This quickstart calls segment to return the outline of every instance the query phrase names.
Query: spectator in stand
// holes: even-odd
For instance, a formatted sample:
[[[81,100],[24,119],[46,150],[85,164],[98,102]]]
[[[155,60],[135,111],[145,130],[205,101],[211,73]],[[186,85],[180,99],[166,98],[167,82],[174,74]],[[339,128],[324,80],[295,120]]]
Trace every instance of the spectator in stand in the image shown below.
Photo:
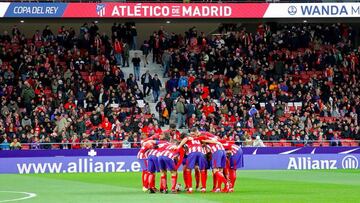
[[[176,104],[177,123],[177,128],[181,128],[185,127],[185,122],[186,116],[185,118],[186,112],[185,100],[181,95],[178,99],[177,103]]]
[[[138,53],[135,53],[134,57],[132,59],[133,66],[135,79],[138,81],[140,80],[140,64],[141,60],[139,56],[138,57]]]
[[[148,57],[150,49],[150,46],[147,40],[146,39],[140,49],[143,53],[144,59],[144,67],[149,64],[148,61],[147,57]]]
[[[132,44],[131,48],[132,50],[136,50],[137,48],[137,33],[136,26],[134,25],[132,25],[130,31],[132,39]]]
[[[143,92],[144,96],[148,96],[150,93],[151,88],[152,76],[151,77],[150,72],[148,69],[141,77],[141,83],[143,86]]]
[[[123,49],[122,62],[123,60],[122,65],[124,67],[129,67],[129,63],[130,51],[129,44],[125,41],[124,41],[123,45]]]
[[[260,137],[261,136],[256,136],[256,138],[253,142],[253,147],[265,147],[264,143],[263,142]]]
[[[170,52],[166,50],[165,50],[163,54],[162,55],[162,63],[164,71],[163,77],[166,78],[164,77],[168,76],[168,71],[169,73],[170,66],[172,62],[172,57]]]
[[[6,140],[6,136],[0,144],[0,149],[3,150],[10,150],[10,143],[9,145],[7,138]]]
[[[247,147],[255,145],[253,143],[253,141],[250,136],[250,134],[246,133],[245,133],[243,137],[244,139],[244,141],[243,146]]]
[[[43,140],[42,145],[42,149],[51,149],[52,145],[51,147],[51,142],[49,137],[47,137]]]
[[[40,143],[39,138],[35,136],[34,140],[31,145],[31,149],[41,149],[41,147]]]
[[[73,135],[70,140],[71,144],[71,149],[80,149],[80,140],[76,134],[73,134]]]
[[[13,140],[10,144],[10,149],[16,150],[20,150],[21,148],[21,143],[17,141],[16,137],[14,140],[13,138]]]
[[[26,113],[29,115],[31,113],[32,107],[32,102],[35,97],[35,94],[33,89],[27,80],[26,82],[25,80],[24,85],[24,86],[21,93],[21,98],[22,98],[26,109]]]
[[[342,144],[338,136],[338,133],[334,133],[334,135],[331,139],[330,144],[332,146],[342,146]]]
[[[122,143],[122,148],[129,149],[127,148],[131,148],[131,143],[127,140],[129,140],[129,137],[127,136],[125,136],[125,138]]]
[[[121,64],[122,66],[122,61],[123,47],[122,43],[116,38],[114,42],[114,46],[113,44],[114,50],[114,56],[116,60],[116,64],[120,66]]]
[[[159,80],[157,73],[156,75],[155,73],[154,78],[151,79],[151,83],[150,86],[152,90],[153,94],[154,103],[156,103],[157,102],[160,95],[160,89],[162,86],[160,79]]]

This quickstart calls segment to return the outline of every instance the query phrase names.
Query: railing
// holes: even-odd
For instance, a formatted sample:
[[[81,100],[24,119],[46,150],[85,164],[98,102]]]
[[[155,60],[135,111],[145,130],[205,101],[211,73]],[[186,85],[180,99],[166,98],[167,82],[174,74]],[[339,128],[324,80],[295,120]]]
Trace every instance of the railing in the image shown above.
[[[123,148],[140,148],[141,145],[140,142],[134,142],[114,141],[106,142],[88,141],[90,142],[71,143],[73,142],[65,143],[21,143],[21,146],[16,148],[17,149],[27,150],[42,149],[78,149],[101,148],[112,148],[116,149]],[[272,140],[263,140],[263,145],[259,144],[255,144],[257,140],[247,141],[241,141],[235,142],[244,147],[287,147],[295,146],[300,147],[308,146],[317,147],[331,147],[333,143],[336,146],[347,146],[356,147],[360,146],[360,140],[341,139],[337,141],[339,142],[328,140],[321,141],[315,140],[310,140],[306,141],[298,140],[282,140],[278,141]],[[10,147],[9,144],[0,144],[0,150],[16,149],[14,147]]]

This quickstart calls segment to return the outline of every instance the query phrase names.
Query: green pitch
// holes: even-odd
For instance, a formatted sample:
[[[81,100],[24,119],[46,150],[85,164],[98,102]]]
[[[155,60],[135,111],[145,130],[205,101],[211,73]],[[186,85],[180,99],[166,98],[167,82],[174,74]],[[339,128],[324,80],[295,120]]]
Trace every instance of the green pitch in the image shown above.
[[[192,194],[180,193],[182,194],[148,194],[141,191],[140,173],[118,173],[96,174],[92,173],[82,174],[47,174],[25,175],[0,175],[0,202],[10,202],[6,200],[19,199],[27,196],[26,194],[3,192],[6,191],[18,191],[23,192],[34,193],[38,196],[29,199],[21,200],[21,202],[28,203],[73,203],[77,202],[92,203],[98,202],[99,203],[136,203],[140,202],[161,203],[169,203],[173,202],[188,203],[200,203],[223,202],[229,203],[246,202],[312,202],[316,203],[321,202],[360,202],[360,170],[344,170],[328,171],[322,170],[320,171],[238,171],[238,177],[235,190],[235,193],[225,194],[218,193],[214,194],[209,192],[205,194],[196,192]],[[208,178],[208,189],[210,191],[212,182],[211,177]],[[183,186],[182,174],[179,177],[179,181]]]

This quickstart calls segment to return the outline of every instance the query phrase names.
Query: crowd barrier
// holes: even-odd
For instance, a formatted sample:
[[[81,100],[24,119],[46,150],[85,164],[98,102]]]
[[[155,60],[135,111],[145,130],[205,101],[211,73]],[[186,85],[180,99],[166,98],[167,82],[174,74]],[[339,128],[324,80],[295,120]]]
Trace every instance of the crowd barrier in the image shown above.
[[[4,151],[0,151],[0,173],[16,173],[20,174],[43,173],[75,173],[98,172],[136,172],[141,171],[140,165],[136,157],[138,149],[81,149],[79,150],[36,150],[26,151],[20,150]],[[241,170],[286,170],[347,169],[359,169],[360,147],[265,147],[261,148],[251,147],[243,148],[245,167]]]

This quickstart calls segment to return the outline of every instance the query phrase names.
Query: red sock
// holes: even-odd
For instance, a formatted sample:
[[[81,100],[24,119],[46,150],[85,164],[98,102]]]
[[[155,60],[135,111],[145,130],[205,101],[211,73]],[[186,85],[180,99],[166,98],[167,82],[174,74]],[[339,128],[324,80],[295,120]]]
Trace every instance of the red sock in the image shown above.
[[[186,177],[187,180],[187,184],[186,182],[187,188],[192,188],[192,180],[191,171],[189,170],[185,170],[187,171],[186,173],[187,179]]]
[[[223,172],[223,176],[224,175],[226,179],[229,179],[229,172],[230,174],[229,170],[231,169],[227,168],[224,168]]]
[[[236,179],[236,170],[234,169],[230,169],[230,171],[228,172],[230,172],[229,176],[231,187],[232,188],[234,188],[235,183]]]
[[[183,170],[183,177],[185,188],[187,188],[187,170],[185,170],[187,169]]]
[[[200,180],[200,171],[199,170],[195,170],[195,176],[196,184],[196,188],[199,188]]]
[[[162,174],[161,176],[160,185],[160,189],[165,190],[167,189],[167,179],[166,174]]]
[[[207,176],[207,171],[205,170],[201,170],[201,178],[202,188],[206,188]]]
[[[215,173],[216,178],[218,182],[218,187],[220,188],[222,183],[226,184],[227,181],[222,172],[218,171]]]
[[[149,186],[150,188],[154,188],[155,186],[155,174],[151,173],[149,173],[148,178]]]
[[[172,186],[171,190],[174,191],[176,188],[177,183],[177,179],[178,175],[176,174],[174,175],[172,175],[171,178]]]
[[[213,189],[216,189],[218,187],[217,184],[217,179],[215,173],[213,173]]]
[[[146,171],[142,171],[142,181],[143,187],[148,188],[148,182],[149,184],[148,179],[148,172]]]

